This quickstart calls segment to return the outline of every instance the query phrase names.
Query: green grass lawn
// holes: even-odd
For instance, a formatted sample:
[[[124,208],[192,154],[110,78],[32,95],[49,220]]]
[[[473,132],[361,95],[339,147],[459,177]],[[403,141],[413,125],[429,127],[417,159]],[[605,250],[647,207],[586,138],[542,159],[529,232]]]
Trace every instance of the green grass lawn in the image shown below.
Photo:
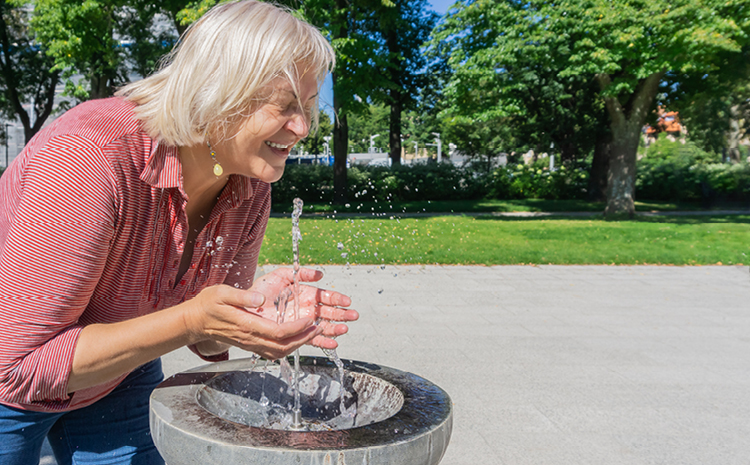
[[[300,245],[301,264],[477,264],[488,265],[511,264],[663,264],[686,265],[715,264],[733,265],[750,263],[746,254],[750,254],[750,215],[737,216],[685,217],[651,217],[619,222],[605,221],[600,218],[561,218],[529,219],[489,217],[445,216],[418,218],[363,217],[359,218],[303,218],[300,224],[303,240]],[[270,218],[259,263],[291,264],[291,220],[287,218]]]

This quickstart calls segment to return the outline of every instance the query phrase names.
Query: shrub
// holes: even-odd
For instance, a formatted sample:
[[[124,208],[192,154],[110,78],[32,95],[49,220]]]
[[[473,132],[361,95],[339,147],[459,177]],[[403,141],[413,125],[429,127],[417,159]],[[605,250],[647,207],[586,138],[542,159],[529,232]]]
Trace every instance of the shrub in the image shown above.
[[[494,169],[489,178],[487,193],[490,198],[507,199],[537,198],[542,199],[581,199],[586,197],[588,178],[588,170],[584,166],[571,163],[558,166],[556,170],[550,171],[548,158],[543,158],[532,164],[528,165],[521,164],[511,165]]]
[[[365,167],[355,166],[347,169],[348,183],[348,195],[351,201],[372,201],[457,200],[473,199],[485,197],[487,193],[486,177],[479,174],[468,168],[457,167],[447,163],[441,164],[429,163],[425,164],[405,165],[391,168],[385,167]],[[297,196],[307,203],[330,203],[333,199],[333,167],[317,165],[288,165],[281,180],[274,184],[272,192],[274,204],[290,204]]]
[[[651,200],[684,201],[700,201],[709,202],[720,200],[746,201],[750,198],[750,166],[746,163],[730,164],[722,163],[719,155],[703,151],[690,142],[672,141],[663,136],[648,148],[645,156],[638,161],[637,170],[636,190],[638,197]]]
[[[331,166],[317,165],[286,165],[284,174],[281,179],[272,185],[272,200],[275,205],[291,205],[295,197],[299,197],[306,203],[330,203],[333,199],[333,170]]]

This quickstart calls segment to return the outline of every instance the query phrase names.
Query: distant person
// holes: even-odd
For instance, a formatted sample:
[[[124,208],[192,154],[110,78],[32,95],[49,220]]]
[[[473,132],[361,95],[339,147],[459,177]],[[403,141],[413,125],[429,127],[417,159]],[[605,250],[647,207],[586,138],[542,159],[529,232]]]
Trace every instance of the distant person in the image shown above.
[[[275,6],[250,0],[216,6],[188,30],[158,74],[122,88],[116,97],[82,103],[35,136],[0,179],[0,465],[36,465],[43,440],[48,437],[59,464],[163,464],[149,434],[149,394],[163,378],[159,356],[185,345],[208,361],[225,360],[230,344],[275,360],[308,343],[334,349],[334,337],[348,331],[344,323],[358,318],[347,296],[304,286],[300,297],[301,319],[276,324],[274,298],[293,281],[292,269],[277,270],[253,282],[270,210],[270,184],[281,178],[289,152],[307,134],[316,113],[319,86],[335,60],[332,48],[316,29]],[[323,274],[309,269],[300,271],[301,281],[318,281]]]

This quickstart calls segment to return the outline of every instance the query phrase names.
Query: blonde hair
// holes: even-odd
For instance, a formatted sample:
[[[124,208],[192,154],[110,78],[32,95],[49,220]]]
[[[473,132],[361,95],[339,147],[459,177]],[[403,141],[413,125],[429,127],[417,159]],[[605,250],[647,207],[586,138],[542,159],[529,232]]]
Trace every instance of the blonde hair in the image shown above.
[[[303,74],[313,72],[317,79],[319,88],[325,76],[334,66],[335,55],[331,46],[316,28],[292,16],[290,12],[277,6],[252,0],[244,0],[215,6],[185,32],[172,52],[166,56],[158,72],[146,78],[123,87],[116,94],[136,103],[135,113],[150,137],[175,146],[186,146],[202,143],[208,134],[214,137],[227,137],[228,133],[242,117],[247,117],[271,96],[268,92],[261,92],[273,79],[286,76],[298,97],[297,81]],[[313,126],[317,123],[318,106],[316,100],[313,106]]]

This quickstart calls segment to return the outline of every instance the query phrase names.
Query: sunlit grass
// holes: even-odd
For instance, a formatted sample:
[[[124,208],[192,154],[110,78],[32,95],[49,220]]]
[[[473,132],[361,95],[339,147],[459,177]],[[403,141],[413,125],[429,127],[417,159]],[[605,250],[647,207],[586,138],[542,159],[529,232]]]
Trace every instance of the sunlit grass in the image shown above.
[[[300,246],[301,264],[479,264],[486,265],[509,264],[667,264],[682,265],[721,264],[730,265],[750,263],[746,254],[750,254],[750,216],[682,217],[664,217],[638,218],[631,221],[609,222],[599,218],[573,218],[531,219],[455,216],[442,216],[423,218],[384,218],[303,218],[300,225],[303,240]],[[259,263],[291,264],[291,220],[287,218],[272,218],[269,223]]]

